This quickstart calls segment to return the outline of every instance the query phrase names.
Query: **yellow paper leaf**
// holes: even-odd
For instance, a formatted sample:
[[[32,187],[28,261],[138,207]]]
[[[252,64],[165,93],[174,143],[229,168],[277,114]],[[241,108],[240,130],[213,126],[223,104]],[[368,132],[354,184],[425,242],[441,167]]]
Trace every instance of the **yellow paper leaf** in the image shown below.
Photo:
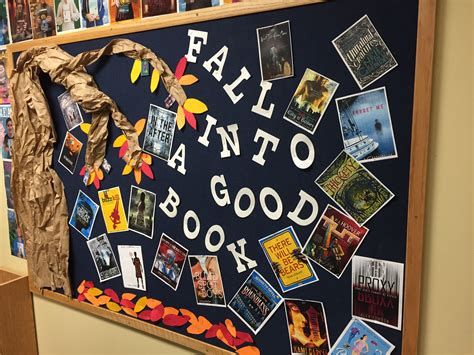
[[[88,289],[87,293],[92,296],[100,296],[103,292],[103,291],[97,288],[92,288]]]
[[[184,126],[186,121],[185,120],[185,114],[182,106],[178,106],[176,121],[178,129],[182,129]]]
[[[89,176],[89,181],[88,179],[87,185],[91,185],[93,182],[95,178],[96,173],[94,172],[96,171],[92,171]]]
[[[152,163],[152,158],[149,154],[143,153],[142,152],[141,157],[142,161],[148,165],[151,165]]]
[[[131,309],[126,307],[122,307],[122,310],[127,314],[133,317],[137,318],[137,314]]]
[[[126,141],[126,136],[123,134],[122,134],[114,140],[113,145],[114,148],[120,148]]]
[[[136,295],[132,293],[123,293],[122,295],[122,299],[125,299],[131,301],[136,297]]]
[[[147,298],[148,297],[144,296],[140,298],[135,305],[134,310],[134,312],[138,313],[142,311],[145,307],[147,304]]]
[[[177,315],[179,314],[179,312],[176,308],[170,307],[165,307],[163,317],[164,318],[168,315],[170,314]]]
[[[152,298],[148,298],[147,300],[147,304],[148,308],[153,309],[160,305],[162,302],[158,300]]]
[[[131,173],[133,169],[130,165],[126,164],[128,165],[125,165],[123,171],[122,170],[122,175],[127,175]]]
[[[155,69],[153,69],[151,77],[150,86],[150,91],[153,93],[157,88],[159,84],[160,77],[160,73]]]
[[[231,320],[230,319],[226,319],[225,322],[226,327],[230,334],[235,338],[236,336],[236,329]]]
[[[144,128],[146,123],[146,119],[144,118],[142,118],[136,122],[134,126],[135,129],[137,133],[137,135],[140,135],[142,132]]]
[[[190,98],[185,101],[184,105],[184,109],[192,113],[200,114],[205,112],[209,109],[208,108],[204,103],[197,99],[193,98]]]
[[[80,125],[80,129],[86,134],[88,134],[90,129],[91,125],[90,123],[83,123]]]
[[[196,83],[199,79],[195,76],[191,74],[187,74],[189,75],[185,75],[180,78],[179,83],[184,86],[192,85],[192,84]]]
[[[139,77],[141,73],[141,69],[142,63],[141,65],[141,60],[137,59],[136,59],[133,64],[133,66],[130,74],[131,82],[134,83],[136,82]]]
[[[121,308],[121,306],[114,302],[108,302],[106,305],[108,309],[114,312],[120,312]]]
[[[104,295],[103,295],[99,297],[98,300],[99,305],[104,305],[108,303],[110,301],[111,297]]]

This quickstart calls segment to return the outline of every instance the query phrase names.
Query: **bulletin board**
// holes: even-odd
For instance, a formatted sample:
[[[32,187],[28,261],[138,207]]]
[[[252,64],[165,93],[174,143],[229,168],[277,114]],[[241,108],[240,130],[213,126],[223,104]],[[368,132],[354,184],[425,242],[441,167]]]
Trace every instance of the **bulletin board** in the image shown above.
[[[399,263],[404,265],[402,318],[400,330],[367,321],[368,325],[394,346],[393,354],[416,354],[418,336],[427,144],[428,140],[435,1],[349,1],[263,1],[256,3],[241,3],[165,16],[159,19],[118,25],[36,41],[38,45],[56,43],[72,55],[102,47],[114,38],[127,38],[148,47],[173,68],[190,49],[190,30],[207,32],[207,40],[195,54],[196,64],[188,60],[185,74],[194,74],[200,81],[184,88],[188,97],[197,98],[208,106],[207,112],[196,115],[197,131],[187,122],[184,129],[175,131],[170,155],[174,155],[182,143],[186,146],[185,175],[155,156],[151,165],[154,180],[143,175],[139,186],[133,174],[121,175],[125,165],[113,143],[122,133],[110,122],[106,157],[112,168],[101,182],[100,190],[119,186],[127,214],[132,184],[156,194],[153,239],[130,231],[108,234],[101,212],[97,214],[90,239],[106,233],[118,262],[118,246],[132,245],[141,247],[147,291],[124,288],[121,276],[101,283],[85,238],[74,229],[70,229],[70,272],[73,300],[57,292],[32,288],[32,292],[203,352],[224,354],[236,351],[245,346],[254,346],[263,354],[291,353],[285,305],[280,305],[256,335],[230,308],[197,305],[189,263],[186,259],[176,290],[149,273],[163,232],[189,251],[189,255],[218,255],[227,305],[253,271],[257,271],[282,298],[318,301],[323,304],[327,324],[325,332],[333,346],[352,318],[352,293],[351,262],[338,277],[312,261],[308,261],[316,275],[317,281],[283,292],[259,240],[288,228],[304,246],[327,206],[341,207],[315,183],[345,148],[336,99],[384,87],[389,107],[393,134],[396,145],[396,157],[362,163],[394,196],[363,225],[369,230],[354,255]],[[251,335],[252,341],[233,347],[226,345],[230,340],[205,334],[190,335],[187,327],[143,320],[77,299],[84,290],[84,279],[99,290],[113,289],[118,295],[132,292],[134,305],[142,296],[161,301],[164,306],[190,311],[217,326],[229,318],[237,330]],[[132,85],[130,78],[133,60],[122,56],[104,58],[87,68],[102,91],[112,97],[132,124],[149,115],[150,104],[163,107],[168,94],[162,85],[155,94],[149,91],[150,77],[142,76]],[[395,67],[361,89],[332,42],[366,14],[397,62]],[[256,29],[286,22],[290,25],[293,69],[288,77],[272,81],[261,105],[265,110],[274,104],[271,118],[252,111],[264,91]],[[316,128],[304,129],[283,118],[307,67],[339,84]],[[85,187],[79,172],[83,166],[87,134],[78,127],[70,132],[84,144],[74,174],[70,174],[58,161],[67,131],[57,98],[65,90],[43,77],[42,85],[48,100],[58,138],[52,165],[63,181],[70,215],[80,189],[99,205],[97,190],[93,185]],[[317,200],[317,214],[309,224],[295,222],[296,218],[288,218],[306,194]],[[232,149],[229,157],[222,157],[223,144],[216,128],[226,128],[238,124],[239,155]],[[281,198],[282,215],[275,219],[269,218],[259,196],[270,187]],[[224,47],[229,49],[220,81],[202,65]],[[267,148],[263,166],[253,159],[260,151],[262,138],[256,138],[262,130],[280,139],[276,149]],[[183,232],[183,218],[190,209],[199,217],[200,231],[195,239],[188,239]],[[250,190],[255,197],[255,207],[247,217],[239,217],[233,202]],[[205,243],[206,233],[216,225],[222,227],[225,239],[220,248],[211,252]],[[176,217],[170,217],[158,206],[167,200],[170,187],[180,196]],[[241,239],[245,239],[245,255],[258,265],[244,263],[240,273],[237,262],[227,246],[232,244],[239,250]],[[234,89],[243,96],[235,104],[224,88],[242,75],[244,67],[250,76]],[[7,46],[9,56],[14,57],[32,44],[20,43]],[[218,122],[210,126],[207,146],[197,141],[209,125],[209,115]],[[222,177],[216,188],[218,197],[212,195],[212,178]],[[313,213],[306,204],[300,211],[302,220]],[[216,200],[229,196],[230,203],[220,207]],[[242,197],[241,210],[248,209],[248,197]],[[310,165],[302,167],[304,160],[315,153]],[[295,136],[303,141],[302,134],[310,143],[295,143]],[[278,209],[268,197],[268,210]],[[92,118],[83,112],[84,123]],[[176,113],[176,104],[169,109]]]

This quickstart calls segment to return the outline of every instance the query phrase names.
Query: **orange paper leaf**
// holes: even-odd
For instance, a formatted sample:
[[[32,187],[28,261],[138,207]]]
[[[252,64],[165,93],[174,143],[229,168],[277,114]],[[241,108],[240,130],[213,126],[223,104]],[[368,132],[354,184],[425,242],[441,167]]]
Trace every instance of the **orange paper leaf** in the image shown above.
[[[151,155],[144,153],[142,153],[141,156],[142,161],[147,164],[150,165],[152,164],[152,159]]]
[[[108,309],[114,312],[120,312],[121,308],[117,303],[113,302],[108,302],[106,305]]]
[[[170,307],[165,307],[164,310],[163,318],[170,314],[177,315],[179,314],[179,312],[176,308]]]
[[[131,301],[136,297],[136,295],[132,293],[123,293],[122,295],[122,299],[128,300]]]
[[[203,316],[199,316],[198,319],[199,323],[207,330],[209,330],[213,325],[208,319]]]
[[[96,297],[89,294],[88,293],[84,293],[85,298],[93,305],[97,307],[99,306],[99,302],[97,298]]]
[[[146,296],[142,296],[137,302],[135,306],[134,311],[137,313],[141,312],[146,306],[147,304],[147,298]]]
[[[198,320],[194,313],[186,309],[182,308],[178,310],[180,311],[182,315],[187,316],[189,316],[190,320],[188,321],[193,324],[196,323],[198,323]]]
[[[134,127],[137,133],[137,135],[140,135],[142,132],[144,128],[146,123],[146,119],[145,118],[141,118],[135,123]]]
[[[192,323],[186,330],[188,334],[199,335],[205,332],[206,330],[207,329],[200,324],[198,323]]]
[[[137,184],[140,184],[141,182],[142,175],[141,170],[140,168],[136,168],[138,169],[134,169],[134,174],[135,180]]]
[[[257,347],[251,346],[247,346],[239,349],[237,349],[237,354],[242,355],[260,355],[260,351]]]
[[[220,340],[225,344],[230,347],[235,348],[234,346],[229,343],[229,342],[223,334],[222,330],[220,328],[218,331],[217,329],[216,337]]]
[[[127,314],[133,317],[138,318],[137,314],[131,309],[127,307],[122,307],[122,310]]]
[[[84,292],[85,288],[85,280],[83,280],[79,286],[78,285],[77,291],[80,295],[81,294]]]
[[[199,79],[195,76],[191,74],[190,74],[182,76],[179,80],[179,82],[182,86],[186,86],[191,85],[197,82]]]
[[[147,300],[147,304],[148,308],[153,309],[160,305],[161,305],[162,302],[158,300],[152,298],[148,298]]]
[[[99,297],[98,300],[99,305],[104,305],[108,303],[110,301],[111,297],[104,295],[103,295]]]
[[[235,338],[236,336],[236,329],[235,327],[230,319],[226,319],[225,322],[225,326],[226,324],[227,329],[232,336],[233,337]]]

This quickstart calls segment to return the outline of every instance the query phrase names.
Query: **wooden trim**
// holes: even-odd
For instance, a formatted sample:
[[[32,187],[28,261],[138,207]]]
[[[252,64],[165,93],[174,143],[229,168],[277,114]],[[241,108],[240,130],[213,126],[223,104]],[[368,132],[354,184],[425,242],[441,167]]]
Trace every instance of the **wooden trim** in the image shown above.
[[[102,318],[109,320],[166,340],[197,351],[204,354],[223,355],[231,355],[236,353],[224,349],[187,336],[143,321],[123,314],[113,312],[104,308],[94,306],[88,303],[81,303],[62,294],[48,290],[40,290],[34,287],[30,280],[30,291],[35,295],[93,315]]]
[[[414,93],[412,125],[412,134],[409,191],[406,256],[405,271],[403,339],[402,353],[406,355],[417,354],[420,319],[420,312],[422,269],[422,255],[424,228],[426,179],[428,152],[432,80],[432,72],[434,48],[436,5],[436,0],[420,0],[419,5]]]

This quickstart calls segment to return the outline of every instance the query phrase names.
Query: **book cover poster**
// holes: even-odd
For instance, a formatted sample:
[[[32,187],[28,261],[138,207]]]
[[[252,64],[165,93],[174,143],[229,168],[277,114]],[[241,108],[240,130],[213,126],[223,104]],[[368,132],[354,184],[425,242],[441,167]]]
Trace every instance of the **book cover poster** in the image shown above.
[[[12,152],[14,136],[14,128],[12,119],[10,118],[11,106],[9,105],[2,105],[0,108],[0,141],[2,149],[2,158],[5,160],[12,160]]]
[[[128,225],[129,229],[145,236],[151,239],[153,238],[154,228],[154,217],[155,213],[156,197],[155,193],[148,191],[132,185],[130,195],[128,214]]]
[[[325,355],[329,354],[330,348],[330,342],[324,306],[321,302],[295,299],[285,299],[285,307],[288,330],[290,341],[291,355],[303,354],[312,355]]]
[[[151,104],[147,121],[144,141],[143,146],[144,151],[164,160],[168,161],[171,151],[176,123],[176,113]]]
[[[146,280],[141,246],[125,245],[118,245],[118,251],[121,269],[122,271],[122,278],[124,287],[143,291],[147,291],[146,284]]]
[[[67,170],[73,175],[77,164],[83,144],[75,137],[69,132],[67,132],[63,144],[60,154],[59,159],[59,163]]]
[[[357,83],[361,90],[368,86],[398,65],[395,59],[375,28],[367,15],[365,15],[359,20],[335,39],[333,40],[333,44]]]
[[[121,274],[117,261],[113,252],[112,247],[105,233],[95,238],[88,240],[87,243],[88,247],[94,261],[98,275],[99,275],[100,283],[120,276]]]
[[[95,202],[84,193],[80,190],[76,199],[75,203],[74,208],[69,221],[69,225],[78,231],[82,235],[87,239],[90,237],[95,220],[99,207]]]
[[[13,209],[8,209],[8,219],[9,235],[11,255],[24,259],[26,259],[25,239],[23,238],[22,231],[19,225],[17,224],[16,215]]]
[[[82,28],[90,28],[105,25],[110,23],[109,15],[108,0],[81,0],[81,20]]]
[[[126,231],[128,230],[127,218],[126,218],[121,192],[119,187],[114,187],[109,189],[98,191],[99,201],[107,231],[107,233],[114,233]]]
[[[188,251],[187,249],[169,237],[165,234],[162,234],[156,253],[151,272],[154,275],[174,290],[178,288],[180,279],[182,274]]]
[[[19,42],[32,39],[32,27],[31,23],[30,14],[29,4],[27,0],[8,0],[9,17],[11,38],[13,43]]]
[[[352,217],[359,225],[363,225],[394,197],[393,193],[386,187],[371,173],[362,165],[344,151],[342,151],[338,156],[315,181],[318,186],[341,207],[343,211]]]
[[[11,209],[15,208],[13,206],[13,199],[11,189],[11,185],[12,165],[12,161],[4,160],[3,159],[4,178],[6,194],[7,206],[7,208]]]
[[[292,227],[290,226],[267,237],[260,239],[259,242],[263,250],[265,255],[273,270],[283,292],[286,292],[309,284],[318,281],[318,279],[311,265],[302,251],[301,245]]]
[[[368,229],[357,224],[354,220],[329,204],[324,211],[306,243],[303,249],[303,253],[309,258],[338,278],[342,275],[357,250],[363,241],[368,231]]]
[[[397,152],[390,114],[385,87],[360,93],[336,99],[336,101],[345,151],[360,162],[367,162],[395,158],[397,157]]]
[[[8,80],[7,71],[6,66],[7,68],[7,62],[6,51],[4,51],[0,50],[0,104],[4,105],[10,103],[8,88]],[[3,108],[6,106],[2,106],[2,111],[6,110]],[[5,117],[4,113],[2,112],[2,117]],[[10,109],[8,105],[8,113]],[[9,113],[8,116],[9,118]]]
[[[292,46],[290,22],[288,21],[283,22],[257,29],[257,36],[261,74],[262,80],[267,81],[291,77],[294,75]]]
[[[353,318],[346,327],[331,349],[330,354],[338,355],[347,354],[368,354],[387,355],[391,354],[395,347],[395,346],[360,319],[355,319]]]
[[[188,11],[204,8],[221,5],[222,0],[177,0],[179,12],[183,12]]]
[[[140,0],[109,0],[110,14],[110,19],[111,23],[124,21],[128,20],[139,19],[141,16],[140,12],[141,10],[141,4]]]
[[[191,255],[188,257],[189,261],[194,290],[197,304],[201,305],[222,307],[226,307],[226,301],[222,277],[217,256],[203,255]]]
[[[79,29],[81,28],[81,14],[79,4],[79,0],[54,0],[55,12],[55,17],[56,27],[57,33],[66,32]]]
[[[148,17],[166,14],[173,13],[177,13],[177,4],[176,0],[142,0],[142,17]]]
[[[229,303],[228,307],[251,329],[254,334],[257,334],[269,320],[284,300],[278,293],[255,269],[251,273]]]
[[[352,315],[379,324],[400,330],[402,325],[403,287],[404,281],[404,265],[400,263],[358,256],[354,256],[352,263]]]
[[[296,90],[284,115],[284,118],[304,130],[313,135],[326,110],[339,84],[332,80],[308,68],[305,72]]]
[[[7,0],[0,0],[0,25],[2,29],[2,31],[0,34],[0,46],[2,46],[6,45],[10,43],[10,33],[8,17],[7,4]]]
[[[66,91],[58,97],[58,100],[63,117],[68,131],[73,129],[83,123],[83,120],[81,112],[77,103],[71,98],[70,94]]]
[[[56,28],[54,12],[54,7],[53,0],[29,0],[30,6],[31,15],[33,32],[33,36],[35,39],[48,37],[56,35]]]

